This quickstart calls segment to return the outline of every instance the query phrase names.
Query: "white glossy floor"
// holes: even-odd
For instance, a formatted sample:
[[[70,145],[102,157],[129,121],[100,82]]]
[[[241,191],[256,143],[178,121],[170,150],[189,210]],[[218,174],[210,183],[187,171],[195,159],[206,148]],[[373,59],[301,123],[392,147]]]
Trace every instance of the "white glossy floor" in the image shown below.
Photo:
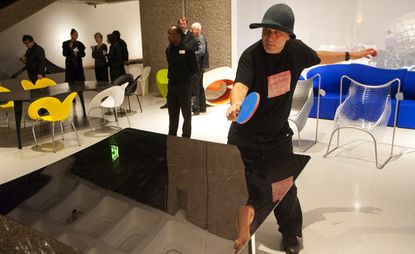
[[[301,253],[415,253],[415,168],[415,130],[397,129],[395,153],[401,154],[380,170],[375,167],[373,146],[367,136],[351,131],[341,133],[344,146],[337,150],[326,159],[323,158],[332,128],[332,121],[320,120],[319,143],[306,152],[312,159],[297,181],[299,195],[304,215],[304,248]],[[46,125],[40,135],[39,141],[42,145],[38,148],[33,147],[30,127],[23,130],[24,147],[21,151],[15,148],[15,133],[7,134],[7,128],[4,124],[4,116],[0,113],[0,156],[1,160],[0,173],[0,183],[6,182],[67,156],[100,140],[105,137],[90,133],[85,122],[78,122],[81,147],[77,146],[75,136],[68,125],[65,129],[65,141],[59,140],[57,154],[41,151],[48,146],[51,140]],[[225,116],[226,106],[208,108],[208,114],[193,117],[192,121],[193,131],[192,138],[225,143],[229,126]],[[165,100],[159,97],[147,96],[142,99],[144,113],[130,115],[131,127],[161,133],[167,133],[168,125],[168,111],[159,109]],[[280,237],[274,217],[270,216],[257,233],[257,253],[282,253],[280,249]],[[380,160],[385,159],[391,149],[385,143],[390,142],[392,131],[389,127],[380,147]],[[315,119],[310,119],[302,136],[310,141],[314,138]],[[75,115],[81,115],[79,102],[77,103]],[[132,108],[137,110],[138,106],[132,97]],[[121,126],[128,126],[124,116],[121,120]],[[97,118],[93,123],[98,124]]]

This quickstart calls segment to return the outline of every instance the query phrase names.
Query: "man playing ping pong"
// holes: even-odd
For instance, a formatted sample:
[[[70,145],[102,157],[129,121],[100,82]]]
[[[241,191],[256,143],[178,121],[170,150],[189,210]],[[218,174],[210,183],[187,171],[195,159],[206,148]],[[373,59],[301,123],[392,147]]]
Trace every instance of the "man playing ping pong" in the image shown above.
[[[262,39],[247,48],[240,57],[236,75],[235,83],[231,92],[230,101],[231,105],[228,109],[226,115],[228,120],[232,121],[228,136],[228,143],[238,145],[244,164],[249,196],[246,206],[241,208],[240,212],[238,237],[235,243],[236,253],[249,238],[249,225],[254,217],[261,215],[260,204],[264,202],[275,202],[283,197],[276,183],[282,179],[272,179],[272,172],[276,170],[285,170],[291,163],[293,156],[292,137],[293,133],[288,124],[288,118],[290,113],[293,93],[300,75],[304,69],[318,64],[328,64],[351,59],[358,59],[364,57],[376,56],[377,52],[373,48],[354,52],[341,52],[315,51],[301,41],[296,39],[294,32],[294,15],[290,7],[285,4],[276,4],[269,8],[265,14],[261,23],[250,24],[250,28],[262,28]],[[292,177],[284,180],[284,186],[292,186],[274,211],[282,237],[282,245],[286,253],[299,253],[302,234],[302,213],[299,201],[297,197],[297,190]],[[247,94],[252,92],[258,92],[260,96],[258,108],[250,120],[241,125],[235,122],[240,110],[240,106]]]

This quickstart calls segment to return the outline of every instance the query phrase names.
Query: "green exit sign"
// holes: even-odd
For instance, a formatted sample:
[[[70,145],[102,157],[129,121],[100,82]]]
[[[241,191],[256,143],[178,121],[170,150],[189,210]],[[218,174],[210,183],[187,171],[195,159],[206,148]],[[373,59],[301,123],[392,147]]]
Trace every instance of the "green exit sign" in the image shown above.
[[[115,145],[111,145],[111,154],[112,160],[113,162],[119,158],[119,150],[118,146]]]

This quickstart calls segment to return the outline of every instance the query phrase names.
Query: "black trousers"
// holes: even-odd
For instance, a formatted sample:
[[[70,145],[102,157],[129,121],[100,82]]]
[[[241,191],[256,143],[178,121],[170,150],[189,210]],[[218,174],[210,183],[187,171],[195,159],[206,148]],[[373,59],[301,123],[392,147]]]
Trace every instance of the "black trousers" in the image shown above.
[[[106,66],[104,67],[95,67],[95,72],[96,80],[99,81],[109,81],[108,74],[108,67]]]
[[[205,91],[203,85],[203,75],[204,71],[202,70],[195,74],[192,80],[193,84],[192,91],[192,96],[195,97],[194,106],[193,110],[199,110],[203,112],[207,111],[206,110],[206,102]]]
[[[184,120],[182,130],[182,137],[190,138],[191,134],[191,95],[192,91],[191,86],[191,80],[186,80],[182,81],[169,81],[168,86],[168,90],[167,99],[168,103],[169,123],[169,135],[173,135],[177,136],[177,132],[178,128],[180,109]]]
[[[110,78],[112,82],[120,76],[126,74],[125,69],[123,64],[122,63],[120,64],[109,65],[110,71]]]
[[[33,84],[35,84],[38,78],[37,76],[37,72],[31,72],[33,73],[28,73],[29,78]],[[44,74],[43,76],[45,76]]]
[[[72,64],[68,63],[68,61],[66,61],[65,70],[65,82],[84,81],[85,81],[84,69],[83,68],[82,62],[76,66],[75,66]]]
[[[245,166],[245,173],[249,196],[247,204],[253,206],[255,210],[255,216],[254,221],[251,227],[255,229],[264,221],[272,209],[279,225],[279,231],[285,236],[297,236],[302,237],[302,210],[297,195],[297,189],[295,183],[274,209],[276,203],[272,203],[272,191],[271,184],[296,174],[294,173],[298,170],[292,167],[297,163],[293,163],[294,155],[292,149],[291,135],[279,145],[281,146],[267,150],[252,149],[244,147],[238,146]]]

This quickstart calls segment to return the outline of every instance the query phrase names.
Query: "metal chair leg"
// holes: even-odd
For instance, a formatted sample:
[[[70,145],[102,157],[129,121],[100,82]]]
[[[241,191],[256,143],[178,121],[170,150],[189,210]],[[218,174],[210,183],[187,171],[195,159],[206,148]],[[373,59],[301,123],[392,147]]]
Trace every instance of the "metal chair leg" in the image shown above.
[[[37,121],[35,121],[32,127],[32,131],[34,138],[36,148],[38,145],[36,136],[35,131],[35,126]]]
[[[6,113],[6,118],[8,129],[8,133],[10,136],[10,129],[9,118],[7,110],[5,113]]]
[[[129,119],[127,112],[127,111],[124,107],[124,110],[126,114],[127,119],[129,126],[130,127],[131,127]]]
[[[134,94],[136,97],[139,104],[141,113],[143,113],[142,106],[139,98],[137,94]]]
[[[334,135],[337,131],[337,134],[339,137],[340,133],[338,128],[336,128],[336,129],[332,131],[329,142],[327,148],[326,154],[322,156],[324,157],[322,158],[327,158],[327,156],[338,148],[339,148],[339,138],[338,136],[337,139],[337,143],[336,147],[331,150],[330,149],[331,143]]]
[[[378,146],[376,138],[371,134],[367,132],[372,138],[374,142],[375,155],[376,167],[379,169],[383,169],[383,167],[396,155],[393,155],[393,150],[394,144],[391,145],[391,153],[387,159],[381,164],[379,163],[378,156],[378,150],[377,148]]]
[[[393,146],[394,144],[392,142],[391,149],[391,153],[387,159],[381,164],[379,163],[378,154],[378,146],[377,141],[374,135],[371,133],[365,130],[359,129],[361,128],[351,127],[344,127],[342,128],[347,128],[359,130],[364,132],[368,134],[372,139],[374,143],[375,157],[376,168],[381,169],[396,155],[393,155]],[[339,127],[334,130],[331,135],[327,149],[326,154],[322,157],[327,158],[327,156],[341,146],[339,144],[340,129],[343,129]],[[337,143],[336,147],[331,150],[330,151],[330,146],[334,135],[337,131]]]
[[[91,122],[91,118],[90,117],[92,111],[91,109],[88,113],[88,116],[87,114],[88,122],[92,133],[93,130]]]
[[[71,123],[72,127],[74,130],[77,138],[78,144],[78,146],[80,146],[79,137],[76,129],[74,123],[70,120],[68,121]]]
[[[55,126],[55,122],[52,122],[52,134],[53,148],[53,149],[54,154],[56,152],[55,145],[54,132]]]
[[[90,116],[88,116],[88,120],[91,131],[92,133],[93,130],[91,122]]]
[[[131,112],[131,105],[130,100],[130,96],[127,96],[128,103],[129,107],[129,111]]]
[[[119,126],[117,113],[117,111],[114,107],[113,109],[115,116],[115,118],[117,125],[118,128]]]
[[[26,128],[26,117],[24,112],[25,112],[23,108],[22,109],[22,113],[23,123],[23,127]],[[23,104],[22,107],[24,106]]]
[[[63,121],[60,121],[60,125],[61,129],[62,140],[64,140],[64,136],[63,127]]]

